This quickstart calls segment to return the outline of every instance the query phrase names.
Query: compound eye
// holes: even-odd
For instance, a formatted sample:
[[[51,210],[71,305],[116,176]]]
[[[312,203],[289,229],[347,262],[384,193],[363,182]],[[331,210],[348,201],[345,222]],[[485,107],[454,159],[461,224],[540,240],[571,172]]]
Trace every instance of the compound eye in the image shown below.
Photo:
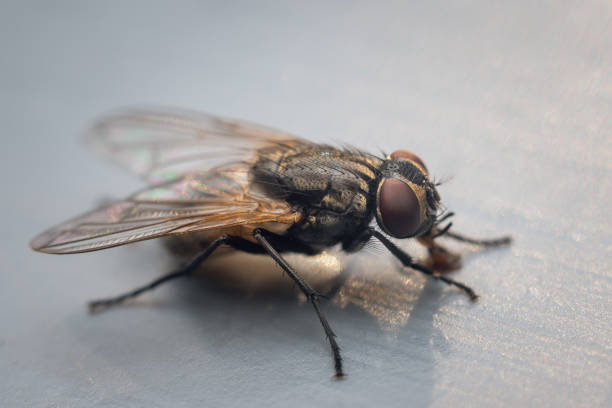
[[[420,208],[417,196],[409,185],[402,181],[394,178],[384,180],[380,190],[379,201],[381,220],[383,229],[396,238],[405,238],[413,235],[417,230],[420,225]]]
[[[412,161],[418,164],[426,173],[428,172],[426,167],[424,163],[420,158],[420,157],[413,153],[409,151],[405,150],[397,150],[389,156],[393,159],[407,159]]]

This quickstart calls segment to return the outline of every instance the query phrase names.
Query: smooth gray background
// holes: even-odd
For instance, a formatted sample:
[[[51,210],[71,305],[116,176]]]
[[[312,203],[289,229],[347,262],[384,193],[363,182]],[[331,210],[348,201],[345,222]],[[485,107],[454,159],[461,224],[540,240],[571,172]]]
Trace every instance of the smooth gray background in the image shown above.
[[[3,2],[0,6],[0,111],[3,232],[0,236],[0,405],[45,407],[138,406],[459,406],[610,406],[612,402],[612,296],[610,203],[612,199],[612,5],[606,1],[498,2],[482,1],[428,2],[185,2],[129,1],[103,2]],[[266,124],[320,141],[349,142],[370,151],[408,149],[418,152],[436,177],[449,180],[440,189],[445,205],[456,212],[456,230],[483,237],[509,232],[516,240],[511,248],[471,254],[455,277],[472,285],[483,297],[472,306],[460,293],[417,276],[389,283],[396,297],[366,284],[364,298],[346,289],[344,298],[324,306],[343,347],[348,379],[334,382],[328,348],[312,309],[290,296],[252,296],[220,289],[207,279],[194,279],[165,287],[128,306],[90,317],[83,306],[88,299],[119,293],[167,271],[173,263],[154,241],[85,255],[53,256],[30,252],[26,243],[41,230],[90,208],[106,196],[120,197],[141,186],[138,180],[92,155],[77,141],[82,129],[100,114],[122,106],[145,103],[187,107]],[[366,250],[364,262],[346,263],[357,276],[373,262],[383,270],[396,267],[380,247]]]

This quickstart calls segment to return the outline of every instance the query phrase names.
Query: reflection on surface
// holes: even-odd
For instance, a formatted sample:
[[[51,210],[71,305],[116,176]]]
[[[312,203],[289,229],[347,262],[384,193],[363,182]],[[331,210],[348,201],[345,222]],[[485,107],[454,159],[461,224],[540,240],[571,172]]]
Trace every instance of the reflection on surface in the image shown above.
[[[256,255],[229,250],[220,252],[219,256],[213,256],[202,265],[202,271],[203,275],[224,287],[245,291],[250,294],[259,294],[264,293],[269,294],[290,292],[294,290],[294,283],[269,256]],[[343,254],[325,251],[315,256],[308,256],[296,254],[284,254],[283,256],[310,285],[321,293],[328,293],[341,275]]]
[[[365,253],[355,254],[347,266],[348,277],[335,299],[340,306],[345,307],[351,304],[359,307],[375,317],[383,328],[390,330],[396,330],[406,325],[417,302],[420,297],[429,278],[417,271],[402,269],[403,267],[389,254],[382,252],[380,257]],[[452,246],[448,253],[460,268],[462,262],[475,254],[487,250],[471,245]],[[413,242],[407,242],[403,246],[407,252],[421,259],[421,263],[425,265],[433,265],[432,261],[425,253],[424,249]],[[456,292],[460,296],[464,295]]]
[[[327,250],[315,256],[288,253],[283,256],[311,286],[320,293],[330,296],[333,303],[342,308],[354,306],[374,317],[383,329],[396,332],[400,328],[406,325],[429,278],[417,271],[404,269],[392,255],[374,242],[363,250],[353,254],[347,254],[337,249]],[[270,257],[239,252],[228,248],[222,248],[201,266],[202,275],[210,279],[219,286],[246,292],[251,295],[259,294],[292,296],[297,292],[299,298],[302,302],[306,301],[305,297],[297,291],[293,282]],[[482,251],[490,251],[474,245],[457,244],[441,239],[448,251],[447,253],[459,267],[462,261],[472,258]],[[431,265],[432,261],[424,247],[415,240],[405,240],[402,244],[402,248],[425,265]]]
[[[354,305],[364,310],[376,318],[381,326],[386,329],[396,329],[405,325],[424,286],[426,278],[420,274],[416,273],[405,276],[399,274],[396,266],[391,260],[364,256],[359,256],[359,262],[355,262],[350,271],[350,275],[334,300],[342,307]]]
[[[383,250],[375,254],[368,250],[355,254],[346,254],[336,249],[313,256],[294,254],[284,254],[285,258],[310,285],[321,293],[331,295],[333,303],[342,308],[355,306],[376,318],[381,327],[387,330],[397,330],[406,324],[427,281],[427,277],[416,271],[408,271],[405,275],[400,273],[402,267],[397,260]],[[241,290],[251,294],[287,294],[296,292],[294,284],[275,263],[270,257],[227,250],[213,257],[202,266],[203,275],[224,287]],[[406,250],[416,255],[424,255],[425,251],[414,243],[408,243]],[[465,248],[460,256],[476,252],[476,249]],[[300,292],[297,296],[306,301]]]

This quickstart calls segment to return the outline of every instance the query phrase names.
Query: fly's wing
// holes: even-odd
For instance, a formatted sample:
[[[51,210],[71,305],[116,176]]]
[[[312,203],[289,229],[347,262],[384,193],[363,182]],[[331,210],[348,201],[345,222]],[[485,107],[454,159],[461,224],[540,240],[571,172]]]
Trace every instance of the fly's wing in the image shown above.
[[[300,145],[310,145],[310,143],[287,133],[262,126],[236,120],[223,118],[197,112],[162,109],[131,109],[103,118],[92,126],[86,134],[86,142],[95,151],[142,177],[150,183],[159,183],[173,179],[188,171],[201,171],[229,161],[248,159],[254,150],[268,144],[281,144],[293,147]]]
[[[239,162],[200,172],[189,172],[174,180],[156,185],[137,193],[125,200],[113,203],[61,224],[44,232],[32,240],[30,244],[33,249],[43,252],[61,254],[85,252],[98,250],[162,236],[200,231],[270,223],[288,227],[297,221],[300,215],[282,200],[275,200],[249,188],[248,175],[248,163]]]

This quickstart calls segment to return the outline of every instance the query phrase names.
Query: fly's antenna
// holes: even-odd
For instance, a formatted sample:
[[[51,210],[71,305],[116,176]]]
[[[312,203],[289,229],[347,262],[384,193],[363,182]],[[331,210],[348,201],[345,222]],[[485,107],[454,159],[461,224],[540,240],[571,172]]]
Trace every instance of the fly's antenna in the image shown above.
[[[445,176],[437,180],[435,179],[436,178],[432,179],[432,183],[433,183],[435,187],[437,187],[447,183],[453,180],[453,177],[451,176]]]

